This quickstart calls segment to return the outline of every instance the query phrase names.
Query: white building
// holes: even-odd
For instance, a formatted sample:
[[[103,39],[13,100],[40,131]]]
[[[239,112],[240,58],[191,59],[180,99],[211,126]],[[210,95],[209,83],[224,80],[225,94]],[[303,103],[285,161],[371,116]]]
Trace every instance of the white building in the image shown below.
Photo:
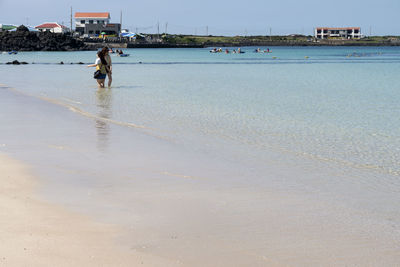
[[[318,27],[316,28],[315,29],[315,38],[320,39],[360,39],[361,37],[361,28],[359,27],[352,27],[336,28],[322,27]]]
[[[121,25],[117,23],[110,23],[110,12],[76,12],[74,17],[75,17],[76,32],[77,32],[81,35],[98,35],[104,32],[108,35],[118,35],[121,29]]]
[[[75,15],[75,19],[76,27],[85,27],[85,24],[108,24],[110,20],[110,13],[108,12],[76,12]]]
[[[70,31],[70,29],[63,25],[59,24],[55,22],[46,22],[46,23],[39,25],[34,28],[38,30],[39,31],[44,32],[46,31],[54,33],[65,33]]]

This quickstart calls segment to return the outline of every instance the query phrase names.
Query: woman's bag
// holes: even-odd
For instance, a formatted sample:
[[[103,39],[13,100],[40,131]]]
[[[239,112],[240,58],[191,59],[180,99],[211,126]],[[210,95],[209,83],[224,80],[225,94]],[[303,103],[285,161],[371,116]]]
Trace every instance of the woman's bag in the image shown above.
[[[102,71],[98,70],[94,72],[94,78],[97,79],[101,76],[101,72]]]

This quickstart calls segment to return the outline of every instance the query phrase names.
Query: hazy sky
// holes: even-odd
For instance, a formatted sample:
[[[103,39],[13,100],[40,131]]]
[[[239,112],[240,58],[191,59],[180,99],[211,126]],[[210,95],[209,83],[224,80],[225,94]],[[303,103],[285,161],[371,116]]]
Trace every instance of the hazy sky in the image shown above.
[[[167,33],[206,34],[206,28],[211,35],[267,35],[272,27],[272,34],[289,34],[294,33],[313,34],[313,28],[317,26],[329,26],[333,27],[350,26],[361,26],[363,34],[369,35],[371,29],[372,35],[400,35],[399,13],[400,9],[400,0],[335,0],[278,0],[274,1],[264,0],[243,1],[231,0],[202,0],[198,1],[184,0],[148,0],[140,1],[104,0],[88,1],[80,0],[60,1],[48,0],[0,0],[0,23],[38,25],[44,22],[55,21],[70,27],[70,7],[72,6],[74,12],[110,12],[112,22],[119,22],[121,9],[123,16],[123,28],[128,28],[132,31],[147,32],[157,32],[157,23],[161,32],[165,32],[167,22]]]

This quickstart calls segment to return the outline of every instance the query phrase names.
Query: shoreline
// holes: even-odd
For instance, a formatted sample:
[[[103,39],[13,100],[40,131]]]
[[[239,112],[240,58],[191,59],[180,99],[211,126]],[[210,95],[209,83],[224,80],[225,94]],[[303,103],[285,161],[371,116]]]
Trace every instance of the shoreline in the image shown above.
[[[99,43],[85,42],[87,49],[83,50],[67,50],[63,49],[57,50],[46,50],[44,51],[59,52],[91,51],[96,51],[101,48],[105,46],[115,49],[125,49],[129,48],[140,49],[165,49],[172,48],[181,49],[200,48],[223,47],[399,47],[400,43],[380,43],[354,42],[348,43],[344,42],[322,43],[298,42],[276,42],[254,43],[213,43],[213,42],[201,44],[173,44],[163,43],[159,44],[147,43],[127,43],[101,42]],[[30,50],[24,49],[22,50],[16,49],[13,50],[24,52],[39,52],[43,50]]]
[[[16,32],[0,32],[0,51],[89,51],[104,47],[106,45],[112,48],[194,48],[221,47],[291,47],[302,46],[319,47],[342,46],[357,47],[355,46],[367,47],[400,46],[400,41],[399,37],[393,36],[376,36],[359,39],[351,39],[347,40],[335,39],[315,39],[314,37],[301,35],[293,36],[219,36],[175,35],[161,35],[148,34],[146,38],[141,38],[134,41],[122,38],[115,39],[83,38],[78,38],[67,34],[63,35],[45,32],[46,33],[33,33],[23,26],[20,26]]]

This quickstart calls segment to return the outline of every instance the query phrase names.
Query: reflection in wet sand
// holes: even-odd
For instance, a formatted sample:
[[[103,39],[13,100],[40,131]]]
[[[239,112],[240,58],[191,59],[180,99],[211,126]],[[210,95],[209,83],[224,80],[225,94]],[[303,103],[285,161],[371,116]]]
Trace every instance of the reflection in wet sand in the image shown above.
[[[96,98],[97,116],[101,118],[110,119],[112,114],[112,90],[104,88],[100,88],[100,89],[96,91]],[[95,125],[97,133],[97,146],[99,151],[105,152],[108,146],[110,131],[110,127],[108,123],[104,121],[100,120],[96,120],[96,125]]]

